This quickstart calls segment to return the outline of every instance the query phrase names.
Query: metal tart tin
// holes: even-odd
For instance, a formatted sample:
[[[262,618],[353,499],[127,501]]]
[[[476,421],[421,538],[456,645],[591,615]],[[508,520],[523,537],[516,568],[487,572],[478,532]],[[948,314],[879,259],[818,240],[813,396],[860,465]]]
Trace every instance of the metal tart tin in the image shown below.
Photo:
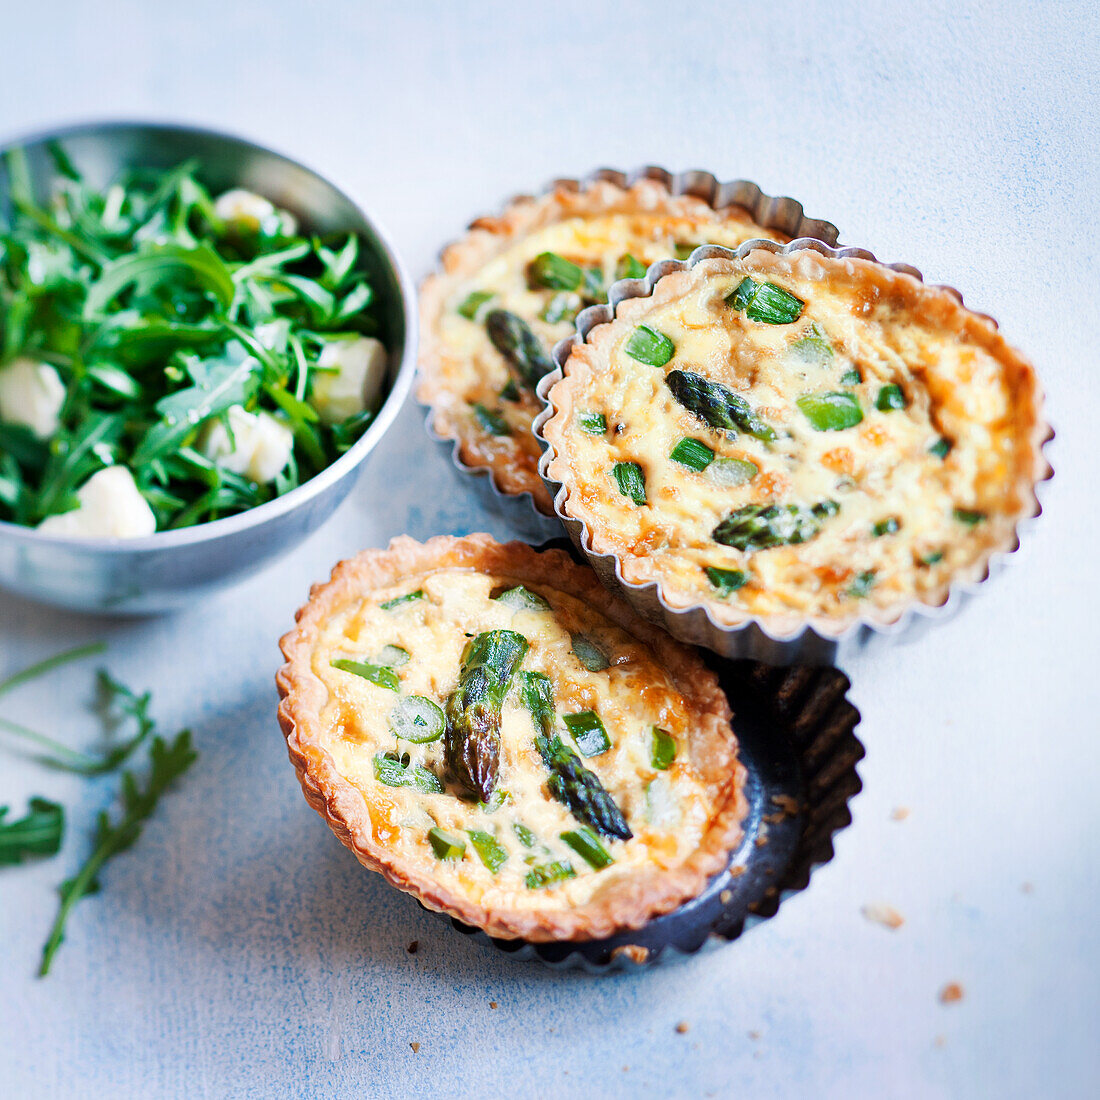
[[[735,940],[747,929],[774,915],[783,901],[806,888],[815,869],[833,859],[833,837],[851,823],[850,800],[863,788],[856,767],[865,750],[854,732],[861,715],[846,697],[851,682],[837,668],[775,668],[750,661],[729,661],[707,654],[733,709],[740,759],[747,771],[746,792],[749,809],[743,825],[744,835],[726,870],[714,878],[694,900],[636,930],[603,940],[542,943],[495,939],[452,918],[446,918],[456,930],[513,958],[540,962],[556,969],[579,969],[594,973],[641,969],[659,962],[682,958]]]
[[[740,259],[757,248],[783,254],[810,249],[832,258],[857,258],[881,264],[871,252],[861,248],[835,247],[813,238],[798,238],[785,245],[764,239],[746,241],[735,250],[709,245],[698,247],[686,261],[668,260],[652,263],[644,278],[620,280],[610,287],[608,304],[589,307],[577,316],[577,333],[558,342],[552,353],[558,368],[540,380],[538,391],[546,405],[533,424],[534,433],[544,451],[538,468],[554,499],[555,511],[578,550],[585,556],[605,586],[623,597],[640,615],[660,625],[682,641],[702,646],[730,659],[744,658],[776,665],[842,665],[858,651],[883,647],[903,637],[912,641],[935,624],[949,619],[971,600],[983,584],[1003,568],[1009,555],[1020,548],[1020,536],[1042,512],[1038,491],[1054,474],[1042,451],[1055,435],[1048,423],[1041,422],[1041,470],[1033,490],[1031,511],[1017,521],[1012,547],[990,554],[983,575],[975,581],[953,581],[944,604],[934,606],[913,600],[894,621],[886,622],[863,616],[835,634],[808,623],[791,634],[773,634],[761,619],[752,617],[734,628],[716,623],[703,604],[681,609],[669,606],[655,581],[638,585],[623,579],[618,556],[594,552],[587,524],[568,515],[568,492],[562,483],[547,476],[548,465],[556,453],[541,429],[555,411],[547,394],[563,376],[565,365],[575,344],[584,342],[594,327],[613,321],[619,303],[630,298],[650,296],[661,277],[711,258]],[[898,263],[881,265],[923,281],[920,271],[909,265]],[[962,294],[952,287],[941,287],[963,304]],[[996,326],[988,315],[978,314]]]
[[[776,197],[765,194],[757,184],[747,180],[719,181],[710,171],[694,170],[674,173],[657,166],[643,166],[627,171],[602,167],[581,178],[562,178],[551,180],[539,193],[540,197],[559,189],[582,191],[599,181],[607,181],[625,189],[642,179],[652,179],[664,185],[672,195],[691,195],[703,200],[715,209],[736,205],[747,209],[757,224],[795,238],[813,238],[831,245],[836,244],[839,234],[833,223],[808,217],[799,202],[789,197]],[[536,542],[561,536],[561,522],[557,516],[543,512],[530,492],[508,493],[500,487],[491,467],[472,466],[461,460],[459,440],[438,433],[434,427],[434,412],[428,404],[418,402],[426,411],[425,425],[428,435],[447,453],[451,465],[468,487],[472,487],[483,507],[506,521],[520,537]],[[528,196],[519,195],[507,201],[502,209]]]

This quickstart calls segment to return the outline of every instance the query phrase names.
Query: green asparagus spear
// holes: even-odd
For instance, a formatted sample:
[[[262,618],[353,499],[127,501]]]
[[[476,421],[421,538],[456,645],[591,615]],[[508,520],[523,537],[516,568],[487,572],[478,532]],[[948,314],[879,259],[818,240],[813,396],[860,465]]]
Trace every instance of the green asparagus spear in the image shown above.
[[[770,441],[776,438],[776,431],[758,416],[744,399],[722,384],[710,381],[699,374],[677,370],[673,370],[666,376],[665,381],[677,401],[690,412],[696,415],[713,428],[730,430],[739,428],[764,441]]]
[[[448,698],[446,706],[445,760],[450,776],[460,788],[487,802],[496,786],[500,751],[500,717],[503,701],[515,673],[527,652],[528,644],[521,634],[509,630],[495,630],[479,634],[467,644],[462,655],[458,685]]]
[[[507,362],[521,384],[533,390],[543,376],[554,369],[552,361],[538,338],[520,317],[506,310],[494,309],[487,314],[485,320],[486,328],[491,341]]]
[[[832,501],[824,501],[807,508],[796,505],[748,505],[733,512],[714,529],[712,536],[719,543],[744,551],[752,551],[805,542],[819,534],[823,519],[839,512],[839,505]]]
[[[551,681],[544,674],[531,672],[523,676],[523,695],[525,703],[532,713],[538,734],[535,739],[536,747],[550,771],[548,787],[553,797],[567,807],[578,820],[605,836],[628,840],[633,835],[621,812],[596,775],[584,766],[578,755],[554,734],[555,719]]]

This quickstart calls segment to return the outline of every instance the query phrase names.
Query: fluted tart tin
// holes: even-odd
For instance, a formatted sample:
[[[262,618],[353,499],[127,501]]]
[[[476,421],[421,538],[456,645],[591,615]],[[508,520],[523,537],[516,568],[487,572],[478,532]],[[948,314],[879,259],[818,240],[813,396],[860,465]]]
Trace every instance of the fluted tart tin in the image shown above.
[[[720,181],[710,172],[696,170],[674,173],[654,165],[626,171],[602,167],[583,178],[554,179],[537,195],[521,195],[509,201],[498,216],[477,218],[468,228],[467,235],[441,250],[439,268],[422,282],[420,296],[421,346],[417,398],[427,410],[426,431],[445,451],[455,472],[488,511],[505,519],[517,533],[534,542],[561,535],[561,524],[536,469],[537,448],[523,414],[515,413],[509,432],[514,439],[480,437],[476,429],[463,427],[461,414],[470,412],[464,399],[456,399],[453,361],[449,366],[440,328],[459,284],[515,241],[574,217],[594,217],[603,213],[634,213],[665,217],[669,224],[685,225],[702,214],[724,213],[731,220],[722,232],[738,230],[733,243],[744,238],[743,227],[767,230],[782,239],[811,237],[834,245],[839,233],[828,221],[808,217],[795,199],[766,195],[757,184],[744,180]],[[502,401],[498,410],[475,409],[479,417],[492,427],[494,417],[513,407]]]
[[[777,668],[749,661],[731,661],[708,657],[732,706],[741,762],[747,770],[745,792],[749,807],[742,840],[725,870],[710,881],[702,893],[678,909],[638,929],[604,940],[531,944],[515,940],[494,939],[447,916],[454,929],[515,959],[540,962],[555,969],[578,969],[594,973],[641,969],[727,944],[758,923],[773,916],[787,899],[807,888],[814,872],[834,857],[834,838],[851,823],[850,801],[863,787],[856,768],[865,751],[855,733],[860,714],[847,697],[851,682],[835,668]]]
[[[1042,413],[1042,396],[1032,371],[1029,380],[1032,401],[1026,421],[1026,485],[1018,485],[1021,510],[1005,517],[1003,541],[983,546],[972,562],[943,581],[941,598],[925,603],[915,595],[894,606],[848,613],[844,620],[820,614],[769,616],[734,609],[717,618],[706,602],[671,602],[661,580],[640,581],[623,576],[623,557],[594,544],[593,531],[571,500],[571,487],[561,479],[570,473],[567,453],[560,451],[546,429],[561,437],[566,423],[560,402],[572,403],[572,396],[564,387],[574,349],[601,339],[601,330],[626,312],[635,321],[640,315],[632,300],[653,297],[664,279],[675,277],[666,290],[685,285],[686,273],[735,272],[732,263],[754,254],[755,263],[792,257],[791,265],[810,262],[814,254],[834,260],[867,261],[863,268],[893,280],[895,272],[923,283],[920,272],[906,264],[883,264],[865,249],[835,247],[815,239],[799,238],[785,244],[762,239],[745,242],[734,250],[713,246],[698,247],[686,260],[664,260],[651,264],[644,277],[620,280],[610,288],[607,304],[595,305],[579,313],[576,333],[554,346],[555,369],[541,380],[537,391],[546,403],[532,428],[544,451],[539,469],[554,500],[555,513],[605,585],[625,598],[639,614],[660,625],[682,641],[706,647],[730,659],[744,658],[775,664],[841,664],[855,651],[915,636],[959,611],[1019,547],[1019,536],[1041,512],[1038,490],[1053,472],[1043,450],[1054,434]],[[949,287],[930,287],[941,306],[945,303],[998,340],[993,319],[965,308],[960,292]],[[1028,372],[1031,366],[1012,353]]]

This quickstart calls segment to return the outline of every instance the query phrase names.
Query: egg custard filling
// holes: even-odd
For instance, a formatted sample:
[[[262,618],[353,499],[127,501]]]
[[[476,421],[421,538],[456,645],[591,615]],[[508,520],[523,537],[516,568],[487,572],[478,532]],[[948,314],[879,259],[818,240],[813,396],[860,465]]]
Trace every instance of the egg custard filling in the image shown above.
[[[749,616],[770,617],[781,629],[810,617],[841,624],[865,613],[894,618],[908,602],[942,603],[953,578],[981,579],[994,549],[1014,549],[1016,521],[1037,509],[1033,488],[1043,466],[1039,392],[1032,368],[1006,344],[991,320],[966,311],[956,295],[870,261],[827,257],[809,249],[782,256],[759,248],[740,260],[712,259],[664,277],[650,296],[623,301],[613,323],[597,327],[575,348],[549,398],[555,411],[543,430],[552,450],[547,475],[566,486],[563,510],[588,525],[593,550],[618,556],[624,578],[637,585],[656,581],[670,606],[704,605],[719,623],[735,624]]]
[[[604,592],[591,573],[557,550],[540,554],[516,543],[502,547],[483,536],[417,544],[405,538],[338,567],[330,584],[318,590],[283,645],[290,662],[280,675],[283,725],[306,792],[362,861],[426,902],[496,934],[534,939],[589,938],[639,924],[693,896],[724,863],[740,835],[742,777],[726,701],[714,676],[693,653],[654,631]]]
[[[755,223],[744,208],[732,206],[717,210],[692,195],[673,196],[658,182],[645,178],[626,191],[604,180],[579,193],[562,189],[536,200],[522,199],[497,219],[479,219],[467,237],[444,252],[443,271],[427,280],[422,291],[421,400],[432,405],[434,431],[459,442],[461,459],[469,466],[489,467],[503,492],[530,492],[545,513],[551,511],[549,498],[537,472],[539,449],[531,433],[532,421],[542,407],[534,392],[539,379],[552,369],[551,350],[557,342],[573,333],[576,314],[587,306],[606,301],[607,288],[618,279],[643,277],[653,261],[685,256],[705,242],[733,247],[753,237],[787,240],[782,235]]]

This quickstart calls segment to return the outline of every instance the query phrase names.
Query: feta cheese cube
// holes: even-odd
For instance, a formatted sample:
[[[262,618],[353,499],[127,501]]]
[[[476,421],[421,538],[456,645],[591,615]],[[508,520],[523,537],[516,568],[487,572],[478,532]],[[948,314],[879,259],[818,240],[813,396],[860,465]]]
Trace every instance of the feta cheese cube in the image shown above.
[[[324,422],[330,424],[338,423],[362,412],[373,403],[384,383],[388,359],[386,349],[379,340],[369,337],[362,337],[349,341],[329,341],[318,358],[318,365],[334,372],[320,371],[313,374],[310,401]]]
[[[258,483],[270,482],[283,470],[290,458],[293,446],[293,433],[289,427],[267,412],[249,413],[242,406],[236,405],[228,410],[229,432],[220,420],[211,421],[200,435],[199,449],[204,455],[226,470],[243,475]]]
[[[215,200],[214,207],[215,214],[230,226],[234,226],[251,233],[259,232],[264,223],[277,218],[284,236],[294,236],[297,232],[297,221],[290,212],[280,210],[266,198],[248,190],[236,188],[226,191]]]
[[[101,470],[91,476],[76,493],[79,507],[67,513],[47,517],[38,526],[38,530],[63,537],[108,538],[136,538],[152,535],[156,530],[156,517],[138,489],[130,470],[124,466],[114,465]]]
[[[0,421],[27,426],[40,438],[47,438],[55,434],[60,425],[59,415],[65,399],[66,388],[57,371],[50,365],[21,356],[0,369]]]

